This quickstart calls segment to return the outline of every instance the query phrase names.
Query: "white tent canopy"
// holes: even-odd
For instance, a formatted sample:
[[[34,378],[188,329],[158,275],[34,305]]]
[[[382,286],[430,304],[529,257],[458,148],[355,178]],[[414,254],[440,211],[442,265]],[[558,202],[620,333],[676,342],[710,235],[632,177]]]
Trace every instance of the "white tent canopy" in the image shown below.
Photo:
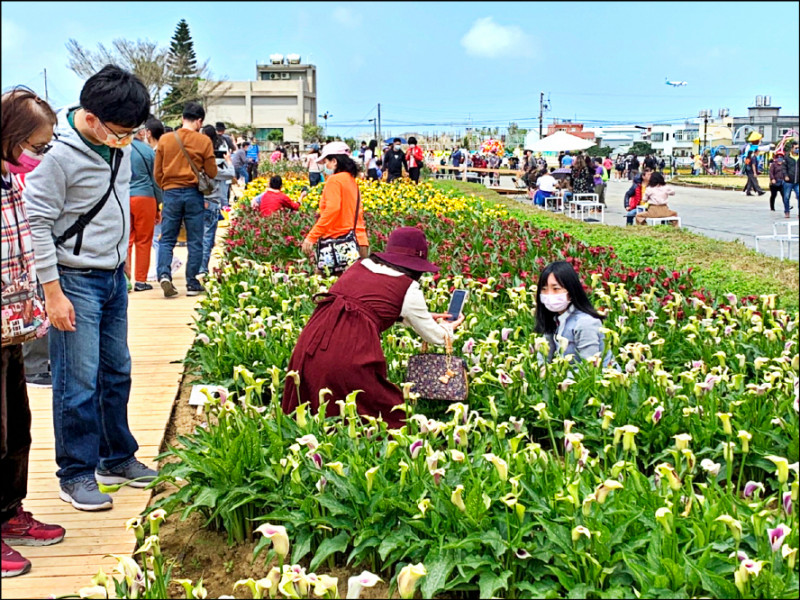
[[[567,133],[563,131],[557,131],[551,135],[529,145],[526,145],[526,150],[531,150],[535,152],[548,152],[571,151],[583,150],[596,145],[595,142],[584,139]]]

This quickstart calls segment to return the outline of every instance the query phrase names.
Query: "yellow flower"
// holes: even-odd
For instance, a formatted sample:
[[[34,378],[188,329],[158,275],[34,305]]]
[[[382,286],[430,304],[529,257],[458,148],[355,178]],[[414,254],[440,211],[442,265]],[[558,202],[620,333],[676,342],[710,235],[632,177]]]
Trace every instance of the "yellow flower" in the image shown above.
[[[744,430],[739,430],[737,436],[740,440],[742,445],[742,452],[746,454],[749,452],[749,443],[752,438],[752,434]]]
[[[587,539],[591,539],[591,532],[585,527],[580,525],[573,528],[571,535],[573,542],[577,542],[581,536],[585,536]]]
[[[729,515],[723,514],[714,520],[725,524],[730,530],[732,535],[736,541],[741,540],[742,534],[742,526],[740,522]]]
[[[676,448],[679,450],[683,450],[687,448],[689,444],[692,440],[692,435],[687,433],[678,434],[673,436],[675,440]]]
[[[719,412],[715,414],[722,422],[723,430],[726,435],[732,435],[732,430],[730,418],[732,417],[731,413],[725,413]]]
[[[451,501],[457,508],[463,512],[466,512],[466,507],[463,501],[462,496],[464,489],[463,485],[457,485],[451,495]]]

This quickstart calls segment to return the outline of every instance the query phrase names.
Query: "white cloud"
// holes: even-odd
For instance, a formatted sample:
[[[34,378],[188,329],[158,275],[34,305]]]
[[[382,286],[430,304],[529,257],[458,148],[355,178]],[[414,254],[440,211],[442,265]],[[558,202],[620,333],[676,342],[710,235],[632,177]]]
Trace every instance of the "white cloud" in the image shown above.
[[[533,54],[533,46],[531,38],[519,27],[514,25],[505,26],[495,23],[492,17],[484,17],[476,20],[470,29],[461,39],[461,44],[469,55],[488,58],[497,58],[505,56],[528,57]]]
[[[24,29],[22,28],[14,22],[4,18],[2,21],[2,51],[5,52],[11,51],[21,47],[27,35]]]
[[[332,17],[335,21],[341,25],[350,28],[357,26],[361,23],[361,15],[345,7],[339,7],[334,10]]]

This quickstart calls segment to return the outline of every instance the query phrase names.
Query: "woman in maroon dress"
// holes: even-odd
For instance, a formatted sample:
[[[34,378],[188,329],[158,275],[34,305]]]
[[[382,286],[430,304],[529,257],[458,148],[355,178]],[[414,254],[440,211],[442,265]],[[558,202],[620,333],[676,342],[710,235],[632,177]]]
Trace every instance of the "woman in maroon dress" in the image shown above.
[[[282,404],[283,412],[290,413],[302,402],[308,402],[312,412],[317,413],[319,401],[319,390],[327,388],[333,392],[325,412],[327,416],[337,415],[340,409],[334,402],[357,390],[361,390],[356,399],[359,414],[382,418],[391,429],[403,426],[403,413],[391,409],[403,402],[403,394],[399,387],[387,379],[387,364],[381,345],[381,333],[399,321],[409,325],[428,343],[443,345],[447,336],[452,337],[453,331],[463,320],[463,315],[451,323],[443,321],[449,314],[429,314],[418,280],[423,272],[437,272],[440,268],[427,261],[428,245],[424,233],[414,227],[403,227],[392,231],[385,252],[374,254],[353,264],[332,286],[329,293],[316,295],[317,308],[299,337],[288,367],[300,375],[299,391],[292,378],[287,379]]]

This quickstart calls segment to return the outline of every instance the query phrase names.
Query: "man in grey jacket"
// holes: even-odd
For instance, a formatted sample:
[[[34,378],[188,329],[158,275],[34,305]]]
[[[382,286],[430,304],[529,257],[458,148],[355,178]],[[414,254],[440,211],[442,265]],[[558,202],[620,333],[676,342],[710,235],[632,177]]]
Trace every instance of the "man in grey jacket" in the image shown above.
[[[38,274],[44,289],[47,310],[52,327],[49,334],[53,390],[53,411],[56,456],[61,499],[81,510],[111,509],[112,497],[99,491],[97,481],[108,485],[131,482],[132,487],[143,487],[158,474],[134,458],[139,447],[128,426],[127,409],[131,385],[131,362],[127,339],[127,288],[123,270],[130,232],[129,193],[131,174],[129,145],[136,131],[149,115],[149,96],[146,88],[136,76],[109,64],[87,80],[80,94],[80,105],[60,112],[56,133],[57,139],[37,169],[28,176],[24,197],[30,221]]]

